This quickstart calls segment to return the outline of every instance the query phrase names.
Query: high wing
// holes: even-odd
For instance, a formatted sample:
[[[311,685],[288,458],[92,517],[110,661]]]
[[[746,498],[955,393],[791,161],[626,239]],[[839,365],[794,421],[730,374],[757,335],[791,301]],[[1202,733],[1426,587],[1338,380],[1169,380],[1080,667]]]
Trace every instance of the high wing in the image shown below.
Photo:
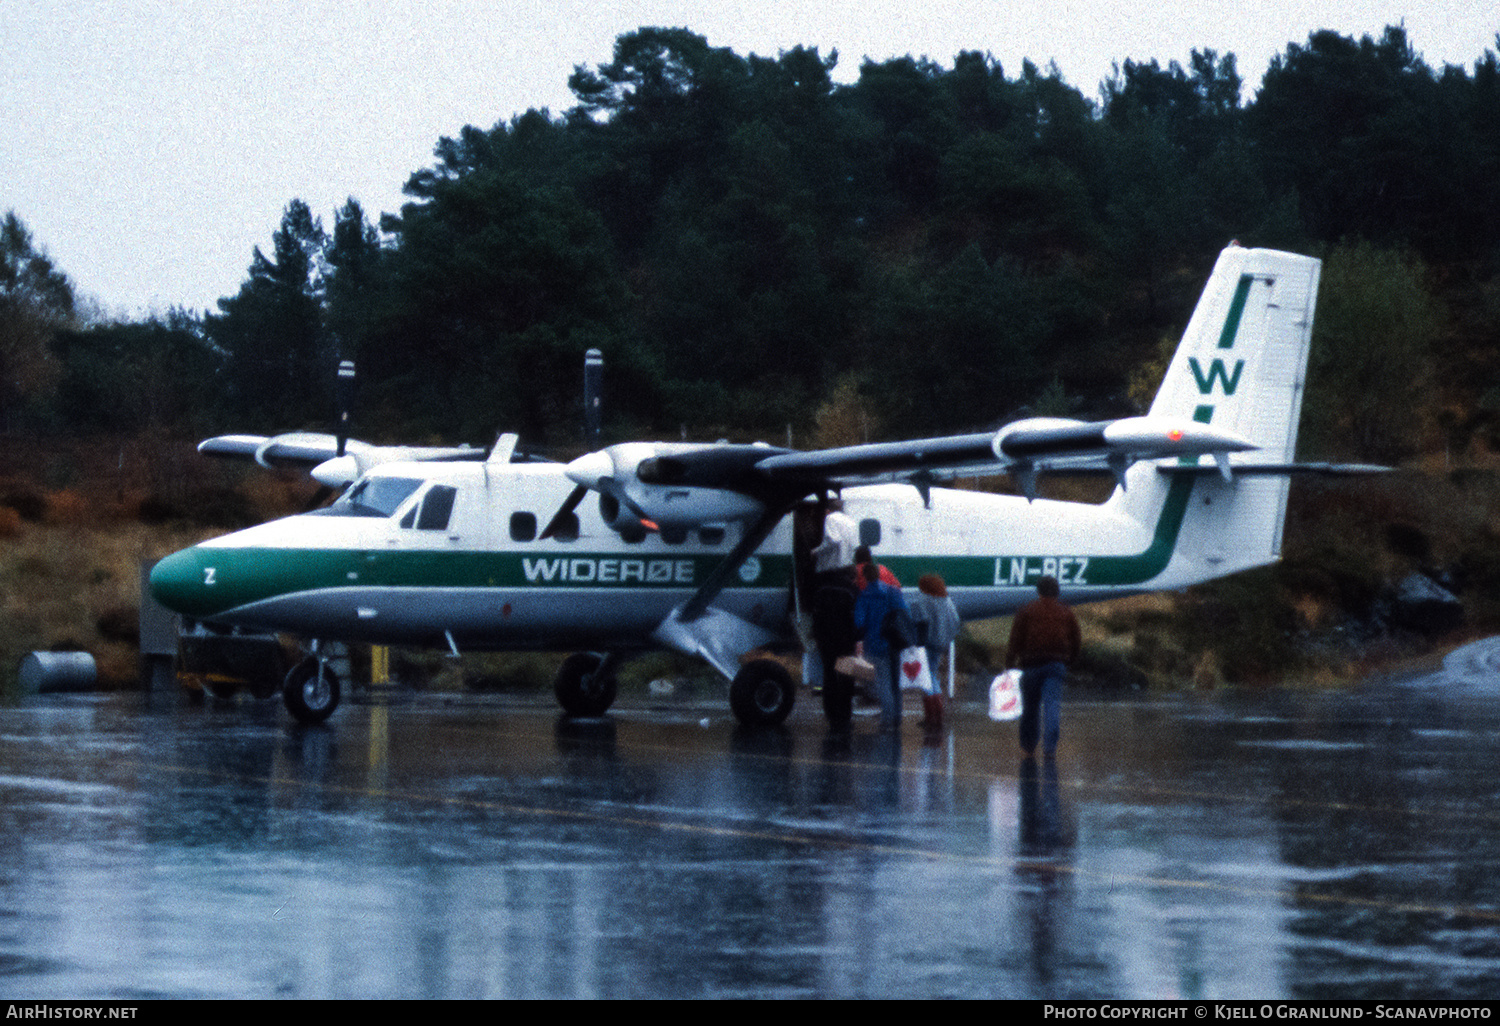
[[[1255,451],[1260,447],[1233,432],[1183,417],[1146,415],[1099,422],[1036,418],[1019,421],[995,431],[834,448],[805,452],[760,445],[702,445],[629,443],[588,454],[568,464],[567,473],[581,488],[599,491],[649,525],[755,520],[763,511],[812,494],[871,483],[909,483],[925,494],[933,484],[967,476],[1011,475],[1029,499],[1035,497],[1038,477],[1044,473],[1111,474],[1123,488],[1128,468],[1141,461],[1173,461],[1160,466],[1167,473],[1266,474],[1345,474],[1381,472],[1386,468],[1361,465],[1233,462],[1230,455]]]
[[[763,444],[622,443],[585,454],[567,465],[566,474],[577,486],[540,537],[549,537],[590,490],[598,495],[603,518],[613,529],[630,532],[721,523],[765,526],[804,498],[862,484],[910,483],[927,499],[932,485],[967,476],[1010,475],[1028,499],[1036,497],[1038,477],[1046,473],[1111,474],[1123,490],[1131,467],[1144,461],[1171,475],[1217,473],[1228,482],[1235,475],[1342,474],[1375,472],[1383,467],[1294,463],[1295,419],[1289,432],[1282,423],[1300,407],[1317,272],[1311,271],[1311,290],[1297,309],[1282,308],[1276,281],[1307,278],[1307,258],[1231,246],[1221,254],[1151,409],[1144,415],[1097,422],[1033,417],[990,431],[802,452]],[[207,440],[198,448],[206,454],[252,458],[266,467],[301,466],[326,486],[344,486],[375,465],[394,461],[515,460],[515,435],[504,435],[494,449],[380,446],[316,432],[270,436],[228,435]],[[1215,396],[1232,397],[1238,392],[1244,412],[1237,423],[1212,423]],[[1265,345],[1247,349],[1243,339],[1263,339]]]
[[[267,469],[290,468],[305,469],[319,483],[329,487],[343,487],[374,466],[395,461],[482,461],[493,457],[507,445],[504,458],[508,461],[515,445],[515,435],[504,436],[493,451],[468,446],[446,447],[381,446],[319,432],[294,432],[270,436],[234,434],[212,437],[199,444],[198,451],[206,455],[223,458],[251,459]]]
[[[1029,497],[1034,497],[1036,476],[1044,472],[1111,472],[1123,485],[1126,470],[1137,461],[1210,455],[1224,469],[1229,453],[1250,451],[1258,447],[1235,434],[1182,418],[1145,416],[1095,422],[1036,417],[1007,425],[998,431],[901,442],[839,448],[809,453],[789,453],[764,460],[758,467],[771,478],[809,481],[821,478],[825,483],[842,485],[887,482],[909,482],[922,489],[933,482],[974,475],[1009,474],[1018,479]]]

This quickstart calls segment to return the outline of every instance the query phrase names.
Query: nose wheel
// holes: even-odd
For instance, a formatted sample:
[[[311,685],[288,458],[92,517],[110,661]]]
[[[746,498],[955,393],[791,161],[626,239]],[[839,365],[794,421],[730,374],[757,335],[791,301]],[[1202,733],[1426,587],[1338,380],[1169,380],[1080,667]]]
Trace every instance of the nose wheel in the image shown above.
[[[339,678],[324,660],[309,656],[296,665],[286,676],[283,691],[283,699],[288,711],[299,721],[305,724],[321,723],[333,713],[340,701],[341,689]]]

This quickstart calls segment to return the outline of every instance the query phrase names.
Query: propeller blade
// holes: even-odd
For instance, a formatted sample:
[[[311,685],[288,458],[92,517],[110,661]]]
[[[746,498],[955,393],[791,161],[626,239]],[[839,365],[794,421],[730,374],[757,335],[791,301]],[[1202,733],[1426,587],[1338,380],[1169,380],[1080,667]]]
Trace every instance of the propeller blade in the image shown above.
[[[539,540],[551,537],[560,529],[565,521],[587,494],[589,490],[588,486],[580,484],[572,491],[563,505],[539,535]]]
[[[337,444],[336,456],[341,457],[346,454],[348,437],[351,426],[351,409],[353,402],[353,391],[356,378],[355,362],[351,360],[340,360],[336,382],[336,395],[338,407]]]

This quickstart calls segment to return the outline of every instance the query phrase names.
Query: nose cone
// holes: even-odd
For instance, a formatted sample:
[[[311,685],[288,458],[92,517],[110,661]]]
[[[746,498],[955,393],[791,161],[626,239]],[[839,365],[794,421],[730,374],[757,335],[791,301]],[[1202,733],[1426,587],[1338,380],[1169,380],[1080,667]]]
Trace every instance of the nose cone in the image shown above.
[[[222,608],[214,589],[214,572],[206,563],[201,549],[195,547],[178,552],[159,561],[152,571],[149,580],[151,595],[165,607],[180,614],[196,617],[206,616]]]

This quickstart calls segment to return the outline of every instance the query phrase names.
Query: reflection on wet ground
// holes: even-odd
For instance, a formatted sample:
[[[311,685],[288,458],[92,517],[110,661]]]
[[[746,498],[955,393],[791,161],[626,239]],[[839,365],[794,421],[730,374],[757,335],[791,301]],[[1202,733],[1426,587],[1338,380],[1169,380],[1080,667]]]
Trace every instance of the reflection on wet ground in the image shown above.
[[[860,717],[851,735],[831,736],[806,699],[781,730],[740,731],[721,706],[621,706],[605,720],[563,722],[548,705],[517,698],[400,695],[350,702],[322,729],[298,729],[275,702],[201,708],[137,696],[51,696],[0,710],[0,925],[0,993],[9,998],[88,997],[1172,997],[1247,998],[1493,996],[1500,973],[1500,819],[1494,768],[1500,748],[1500,680],[1478,648],[1433,675],[1343,691],[1126,698],[1071,694],[1056,763],[1021,761],[1011,725],[991,724],[977,707],[956,709],[944,735],[926,739],[911,712],[899,737]]]

